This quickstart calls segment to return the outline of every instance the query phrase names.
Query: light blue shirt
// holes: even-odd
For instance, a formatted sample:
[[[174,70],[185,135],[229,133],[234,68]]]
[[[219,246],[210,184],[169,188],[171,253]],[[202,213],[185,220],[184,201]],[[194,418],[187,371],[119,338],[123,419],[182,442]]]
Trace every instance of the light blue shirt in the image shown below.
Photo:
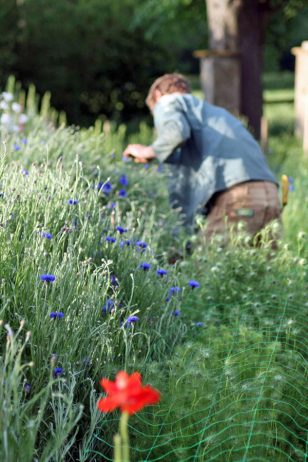
[[[169,184],[169,194],[171,205],[182,209],[186,225],[191,225],[196,212],[205,206],[213,195],[217,192],[222,191],[236,184],[251,180],[261,180],[277,183],[257,142],[240,121],[225,109],[212,105],[189,94],[172,93],[161,97],[155,105],[153,113],[154,121],[157,137],[152,147],[159,161],[168,163],[170,167]]]

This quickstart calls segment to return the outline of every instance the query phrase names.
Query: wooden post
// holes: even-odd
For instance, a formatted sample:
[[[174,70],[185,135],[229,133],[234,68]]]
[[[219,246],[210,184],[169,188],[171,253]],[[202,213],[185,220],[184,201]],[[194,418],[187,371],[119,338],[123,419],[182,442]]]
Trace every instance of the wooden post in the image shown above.
[[[304,153],[307,157],[308,155],[308,92],[304,97],[305,109],[304,117],[303,140],[303,147]]]
[[[196,57],[200,59],[200,72],[201,86],[207,101],[212,104],[223,107],[237,116],[240,114],[240,53],[228,50],[197,50],[192,54]]]
[[[296,116],[295,125],[295,135],[300,139],[302,139],[304,135],[305,103],[305,99],[304,95],[308,94],[308,41],[303,41],[301,47],[292,48],[292,53],[296,56],[295,71],[295,118]]]

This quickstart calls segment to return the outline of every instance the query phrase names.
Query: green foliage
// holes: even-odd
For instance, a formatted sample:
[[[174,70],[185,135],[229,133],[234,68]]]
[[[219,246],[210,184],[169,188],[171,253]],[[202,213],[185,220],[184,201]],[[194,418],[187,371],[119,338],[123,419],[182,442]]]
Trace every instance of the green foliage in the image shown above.
[[[305,456],[306,403],[304,399],[306,342],[308,249],[306,212],[307,164],[298,144],[286,130],[283,138],[275,122],[291,124],[288,105],[284,114],[271,102],[267,107],[271,134],[269,158],[279,177],[282,172],[294,176],[294,188],[283,216],[285,231],[277,250],[273,252],[266,230],[262,248],[251,248],[245,234],[236,234],[227,249],[216,243],[206,248],[192,237],[194,253],[189,257],[184,252],[186,237],[178,233],[179,218],[168,206],[165,173],[157,170],[157,163],[146,166],[122,162],[121,153],[127,140],[147,142],[152,138],[152,130],[143,123],[134,136],[128,137],[126,126],[98,122],[94,128],[82,129],[52,124],[48,96],[42,106],[32,89],[25,99],[29,120],[24,131],[16,133],[1,128],[0,197],[0,316],[6,326],[0,328],[0,381],[1,385],[0,454],[3,462],[39,460],[43,462],[112,460],[112,438],[118,426],[118,414],[100,415],[95,407],[101,391],[98,383],[101,376],[113,378],[118,369],[141,371],[145,383],[149,382],[163,393],[161,403],[129,419],[133,461],[254,460],[301,462]],[[127,196],[120,198],[118,193],[124,186],[118,181],[123,173],[128,177]],[[42,282],[39,276],[50,272],[57,277],[53,283]],[[168,264],[168,259],[175,251],[182,256],[175,265]],[[125,323],[129,315],[138,315],[139,321],[126,328]],[[192,290],[187,282],[195,278],[201,286]],[[161,278],[155,273],[158,268],[165,268],[169,273]],[[153,265],[147,272],[138,267],[144,261]],[[64,318],[52,319],[50,313],[64,312]],[[147,241],[147,249],[137,247],[136,240]],[[170,288],[175,286],[183,290],[170,296]],[[111,191],[104,193],[103,184],[112,183]],[[116,230],[119,225],[129,230],[123,235]],[[54,367],[63,368],[59,378],[55,376]],[[116,243],[107,242],[107,235],[116,238]],[[14,82],[11,78],[8,89],[14,90]],[[51,240],[43,236],[46,231],[52,234]],[[78,203],[68,204],[69,199],[77,199]],[[22,90],[17,88],[18,98],[22,98]],[[132,245],[122,245],[129,239]]]
[[[160,17],[167,20],[153,30],[157,21],[152,16],[152,11],[143,12],[144,6],[142,0],[80,0],[73,2],[58,0],[29,0],[17,4],[12,0],[8,0],[0,14],[1,35],[0,44],[0,62],[1,66],[0,83],[4,84],[9,73],[13,73],[22,81],[24,86],[34,83],[40,95],[52,89],[52,103],[59,110],[65,110],[71,123],[82,125],[88,125],[99,116],[120,120],[148,114],[144,101],[148,89],[153,79],[162,73],[174,70],[185,70],[179,64],[182,53],[187,53],[191,62],[198,65],[191,55],[194,48],[199,47],[204,40],[205,20],[203,16],[195,14],[203,1],[198,2],[199,6],[184,4],[174,12],[172,18],[164,14],[165,4],[159,8]],[[187,31],[193,21],[194,25],[188,35]]]

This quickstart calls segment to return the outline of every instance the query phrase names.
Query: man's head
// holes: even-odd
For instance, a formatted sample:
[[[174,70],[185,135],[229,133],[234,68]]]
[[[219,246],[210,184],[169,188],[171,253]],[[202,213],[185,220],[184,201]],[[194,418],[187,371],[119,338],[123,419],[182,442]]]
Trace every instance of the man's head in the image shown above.
[[[156,103],[160,97],[166,94],[177,93],[190,93],[191,89],[188,80],[181,74],[174,73],[172,74],[166,74],[156,79],[150,88],[148,95],[146,99],[146,103],[149,108],[152,111]]]

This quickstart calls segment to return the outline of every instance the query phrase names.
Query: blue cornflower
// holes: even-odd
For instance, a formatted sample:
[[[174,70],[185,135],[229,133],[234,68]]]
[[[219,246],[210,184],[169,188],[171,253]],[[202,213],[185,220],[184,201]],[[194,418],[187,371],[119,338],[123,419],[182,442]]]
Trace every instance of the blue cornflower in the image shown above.
[[[125,240],[120,242],[120,247],[130,246],[131,245],[131,241],[129,240]]]
[[[29,176],[29,171],[27,169],[23,168],[22,167],[21,173],[25,176]]]
[[[128,186],[128,179],[126,175],[124,174],[122,174],[119,179],[119,183],[123,186]]]
[[[63,372],[63,368],[61,367],[55,367],[53,371],[53,374],[55,378],[59,377],[61,376]]]
[[[144,163],[144,167],[147,171],[149,169],[149,165],[147,162],[145,165]]]
[[[18,144],[14,143],[14,150],[16,151],[20,151],[21,149],[21,148]]]
[[[160,173],[164,171],[164,169],[163,164],[159,164],[157,168],[157,172],[159,172]]]
[[[181,288],[177,286],[174,286],[169,289],[169,293],[171,296],[177,293],[181,292],[182,289]]]
[[[25,382],[23,388],[24,388],[24,392],[27,394],[29,394],[31,390],[31,384],[27,382]]]
[[[204,326],[204,322],[195,322],[195,326],[198,327],[203,327]]]
[[[41,232],[40,236],[41,234],[41,237],[48,239],[49,240],[53,239],[52,238],[52,234],[47,232]]]
[[[179,317],[181,315],[181,311],[179,309],[175,309],[171,314],[176,317]]]
[[[110,283],[111,285],[116,287],[119,286],[117,279],[118,278],[114,275],[110,275]]]
[[[78,203],[78,199],[70,199],[66,202],[70,205],[77,205]]]
[[[148,262],[144,262],[140,264],[139,267],[139,268],[145,270],[143,271],[147,271],[151,268],[151,264],[147,263]]]
[[[28,139],[26,138],[24,138],[20,141],[25,145],[27,145],[28,141]]]
[[[289,185],[289,191],[292,192],[295,190],[294,182],[294,178],[291,176],[288,177]]]
[[[105,239],[106,241],[110,243],[114,243],[116,242],[116,238],[115,238],[111,236],[107,236]]]
[[[133,316],[129,316],[126,320],[124,324],[124,327],[128,327],[137,322],[138,320],[139,322],[139,317],[135,315],[131,315]]]
[[[166,302],[169,302],[171,300],[172,296],[180,292],[181,292],[182,289],[181,288],[177,286],[174,286],[169,289],[169,295],[166,299]]]
[[[136,245],[138,249],[143,250],[145,250],[147,248],[148,244],[146,242],[139,240],[137,242],[136,240]]]
[[[189,283],[189,284],[192,290],[193,289],[198,288],[200,287],[200,283],[199,282],[194,280],[190,280]]]
[[[106,315],[107,313],[111,313],[111,312],[114,307],[114,305],[115,305],[113,300],[111,299],[107,299],[106,303],[103,306],[102,311],[103,315]]]
[[[50,318],[53,319],[60,319],[64,318],[64,313],[60,311],[61,312],[56,311],[55,312],[51,312],[50,314]]]
[[[56,280],[56,276],[52,274],[42,274],[40,277],[41,281],[48,282],[46,283],[53,282]]]
[[[107,208],[113,210],[116,206],[116,202],[111,202],[107,204]]]
[[[124,189],[120,189],[119,194],[118,192],[119,197],[123,198],[127,197],[127,191]]]
[[[120,226],[117,226],[116,229],[120,234],[126,233],[128,230],[127,228],[124,228]]]
[[[102,190],[105,195],[109,195],[113,188],[112,184],[110,184],[112,183],[108,181],[105,183],[98,183],[101,185],[99,189],[99,190],[102,189]]]
[[[156,274],[162,277],[168,274],[168,273],[169,272],[164,269],[158,269],[156,272]]]

